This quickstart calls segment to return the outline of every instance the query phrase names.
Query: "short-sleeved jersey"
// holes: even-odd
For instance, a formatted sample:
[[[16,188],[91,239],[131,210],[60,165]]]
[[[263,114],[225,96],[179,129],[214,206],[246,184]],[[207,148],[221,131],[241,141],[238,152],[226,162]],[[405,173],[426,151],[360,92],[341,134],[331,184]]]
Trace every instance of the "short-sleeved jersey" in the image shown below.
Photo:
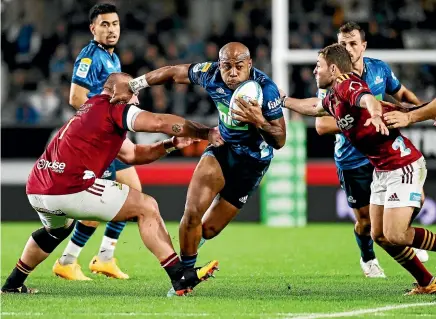
[[[378,100],[382,100],[385,98],[385,94],[393,95],[399,91],[401,87],[401,84],[386,62],[376,59],[365,57],[363,58],[364,66],[363,74],[361,78],[366,82],[371,92],[376,98]],[[368,158],[355,149],[348,139],[346,139],[342,133],[336,135],[335,149],[334,156],[336,165],[341,169],[345,170],[352,169],[365,165],[369,162]],[[323,99],[326,90],[320,90],[319,97]]]
[[[72,82],[88,89],[89,91],[88,98],[101,93],[103,90],[103,86],[108,76],[112,73],[117,72],[121,72],[120,60],[115,53],[110,54],[103,46],[94,40],[92,40],[88,45],[84,47],[76,59],[73,71]]]
[[[208,93],[214,102],[219,112],[219,130],[225,142],[231,144],[232,149],[239,155],[247,155],[262,161],[270,161],[273,156],[273,148],[266,143],[255,126],[250,124],[239,126],[235,125],[232,120],[229,113],[229,106],[232,95],[234,91],[228,88],[222,79],[217,62],[203,62],[205,63],[192,64],[189,69],[189,78],[192,83],[202,86]],[[281,118],[283,115],[281,107],[282,103],[277,85],[265,74],[254,67],[250,74],[249,80],[254,80],[261,86],[263,94],[262,112],[265,118],[269,121]]]
[[[117,155],[126,137],[127,130],[133,130],[132,121],[141,110],[133,105],[125,104],[118,104],[114,105],[109,103],[110,95],[96,95],[84,103],[73,118],[62,127],[49,144],[45,151],[35,164],[30,174],[26,187],[26,194],[58,195],[76,193],[84,190],[93,184],[95,178],[101,176]]]
[[[325,110],[335,117],[338,126],[344,135],[358,151],[367,157],[377,170],[382,171],[391,171],[408,165],[419,159],[422,155],[408,139],[402,135],[398,129],[391,129],[388,136],[378,133],[373,125],[363,126],[370,117],[368,110],[359,106],[361,97],[366,94],[371,94],[370,88],[360,77],[352,73],[340,75],[333,87],[322,101],[323,106]]]

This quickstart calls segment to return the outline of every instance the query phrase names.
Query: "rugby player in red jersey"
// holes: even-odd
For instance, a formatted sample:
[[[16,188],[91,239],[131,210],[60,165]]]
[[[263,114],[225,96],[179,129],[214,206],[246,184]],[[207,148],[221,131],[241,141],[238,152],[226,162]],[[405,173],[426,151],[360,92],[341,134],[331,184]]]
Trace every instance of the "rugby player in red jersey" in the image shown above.
[[[116,157],[129,164],[144,164],[157,160],[175,148],[180,148],[192,144],[192,139],[205,139],[217,146],[224,144],[217,128],[210,128],[174,115],[152,113],[141,110],[133,104],[110,104],[110,100],[115,84],[132,80],[130,75],[123,73],[112,73],[107,79],[102,94],[94,96],[85,102],[72,119],[62,127],[33,167],[26,186],[29,202],[39,215],[44,226],[32,233],[16,266],[2,287],[2,292],[29,293],[36,292],[24,286],[24,281],[33,269],[44,260],[70,233],[74,226],[74,220],[124,221],[133,220],[137,221],[141,237],[146,247],[154,254],[168,274],[177,295],[183,295],[191,291],[198,283],[212,275],[217,266],[217,261],[212,261],[202,268],[187,269],[183,266],[174,250],[171,240],[160,215],[157,202],[151,197],[123,184],[98,178]],[[126,138],[127,131],[160,132],[178,137],[149,145],[136,145]],[[131,96],[130,103],[138,102],[136,96]]]
[[[320,50],[317,65],[314,71],[318,88],[329,90],[324,99],[313,98],[303,99],[285,98],[284,106],[299,113],[314,116],[333,116],[342,132],[359,152],[367,156],[375,168],[371,190],[370,204],[371,234],[374,241],[416,278],[418,285],[407,294],[429,294],[436,293],[436,280],[427,270],[419,260],[411,247],[432,251],[436,251],[436,235],[428,230],[410,226],[413,216],[414,208],[421,208],[421,193],[427,172],[424,158],[414,145],[396,129],[388,130],[382,119],[382,105],[375,99],[366,83],[357,75],[352,72],[352,64],[350,56],[345,48],[339,44],[334,44]]]

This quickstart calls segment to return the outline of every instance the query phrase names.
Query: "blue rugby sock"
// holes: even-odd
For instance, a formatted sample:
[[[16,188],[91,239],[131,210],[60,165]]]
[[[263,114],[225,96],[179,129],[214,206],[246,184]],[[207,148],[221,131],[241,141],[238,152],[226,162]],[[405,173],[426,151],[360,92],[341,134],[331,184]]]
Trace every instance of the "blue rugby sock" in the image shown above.
[[[367,262],[376,258],[373,246],[373,241],[370,235],[359,235],[355,230],[354,232],[356,240],[357,243],[361,252],[362,261]]]
[[[194,255],[189,256],[183,255],[181,255],[181,259],[182,265],[186,268],[192,268],[194,267],[197,260],[198,253]]]

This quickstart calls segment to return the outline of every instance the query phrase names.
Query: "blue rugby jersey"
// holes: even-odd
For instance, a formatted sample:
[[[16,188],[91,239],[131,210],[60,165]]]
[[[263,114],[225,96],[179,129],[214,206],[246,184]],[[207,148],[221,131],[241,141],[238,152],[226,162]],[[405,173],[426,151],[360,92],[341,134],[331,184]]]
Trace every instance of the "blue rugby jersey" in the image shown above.
[[[228,88],[221,77],[217,62],[205,62],[191,65],[189,69],[189,78],[192,83],[202,86],[208,93],[213,100],[219,112],[219,130],[225,142],[231,144],[232,149],[238,154],[243,155],[248,155],[260,161],[270,161],[273,156],[273,148],[265,142],[255,126],[248,124],[242,126],[238,126],[233,123],[229,113],[229,106],[232,95],[234,91]],[[281,118],[283,115],[281,107],[282,103],[277,85],[265,74],[254,67],[251,72],[249,80],[253,80],[260,84],[263,94],[262,112],[265,118],[269,121]]]

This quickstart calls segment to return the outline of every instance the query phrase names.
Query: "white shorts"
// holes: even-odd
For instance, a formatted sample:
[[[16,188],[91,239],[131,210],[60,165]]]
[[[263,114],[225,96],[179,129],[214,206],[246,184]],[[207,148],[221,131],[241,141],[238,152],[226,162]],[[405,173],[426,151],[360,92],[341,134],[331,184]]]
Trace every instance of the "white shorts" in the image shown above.
[[[422,190],[427,174],[426,163],[424,157],[422,157],[411,164],[393,171],[377,172],[379,171],[374,170],[373,179],[371,186],[371,192],[370,203],[372,204],[384,206],[385,208],[408,207],[414,207],[421,208],[421,202]]]
[[[108,180],[96,179],[93,185],[87,189],[78,193],[63,195],[45,195],[29,194],[28,197],[30,203],[37,212],[44,226],[54,229],[65,226],[70,218],[78,220],[82,220],[111,221],[118,213],[126,201],[129,191],[129,186]]]

